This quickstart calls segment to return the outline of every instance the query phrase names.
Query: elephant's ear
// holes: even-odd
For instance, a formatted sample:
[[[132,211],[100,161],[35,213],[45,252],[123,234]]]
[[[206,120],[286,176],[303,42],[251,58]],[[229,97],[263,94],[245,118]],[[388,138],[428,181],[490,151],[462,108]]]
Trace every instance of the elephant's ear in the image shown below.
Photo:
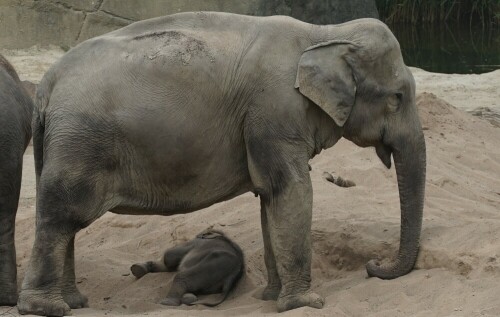
[[[350,113],[355,100],[356,86],[351,68],[344,58],[349,52],[349,46],[356,44],[346,41],[329,41],[312,46],[305,50],[302,55],[299,62],[295,86],[305,96],[316,104],[330,116],[338,126],[342,127],[345,123]]]

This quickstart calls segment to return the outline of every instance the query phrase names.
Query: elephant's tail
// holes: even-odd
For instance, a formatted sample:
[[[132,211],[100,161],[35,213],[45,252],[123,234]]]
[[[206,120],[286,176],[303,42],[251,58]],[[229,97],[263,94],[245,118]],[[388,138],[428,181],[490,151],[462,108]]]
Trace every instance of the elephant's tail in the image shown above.
[[[44,76],[37,88],[35,99],[35,105],[33,110],[32,125],[33,143],[37,189],[40,176],[42,172],[43,166],[44,139],[45,127],[45,110],[48,105],[52,91],[55,85],[55,74],[50,69]]]

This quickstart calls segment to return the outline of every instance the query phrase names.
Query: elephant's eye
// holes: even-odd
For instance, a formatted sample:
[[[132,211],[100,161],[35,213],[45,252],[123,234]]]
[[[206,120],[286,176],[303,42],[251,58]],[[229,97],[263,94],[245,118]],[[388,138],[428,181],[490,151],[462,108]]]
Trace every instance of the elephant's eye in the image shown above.
[[[402,103],[403,95],[402,93],[396,93],[389,96],[387,102],[387,108],[389,112],[394,112],[398,111],[399,108]]]

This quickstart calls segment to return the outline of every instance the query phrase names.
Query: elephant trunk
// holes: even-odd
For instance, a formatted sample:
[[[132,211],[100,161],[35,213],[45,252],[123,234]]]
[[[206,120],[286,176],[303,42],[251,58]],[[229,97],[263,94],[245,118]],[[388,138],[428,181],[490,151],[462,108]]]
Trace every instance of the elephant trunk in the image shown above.
[[[369,261],[366,266],[367,272],[369,276],[376,277],[383,279],[393,279],[408,273],[413,269],[418,253],[422,222],[425,187],[426,163],[426,153],[424,137],[421,128],[417,137],[404,141],[393,147],[393,155],[396,168],[400,200],[401,212],[401,222],[400,245],[397,258],[391,263],[385,264],[380,264],[374,260]]]

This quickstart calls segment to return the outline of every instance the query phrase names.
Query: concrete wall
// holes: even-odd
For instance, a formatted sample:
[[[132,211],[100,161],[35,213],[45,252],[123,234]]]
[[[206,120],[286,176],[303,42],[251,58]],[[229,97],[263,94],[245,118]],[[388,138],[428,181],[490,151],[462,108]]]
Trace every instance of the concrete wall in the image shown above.
[[[23,48],[35,45],[47,45],[51,44],[66,47],[73,46],[84,40],[124,26],[136,21],[153,17],[187,11],[222,11],[253,15],[289,15],[310,23],[321,24],[339,23],[356,18],[367,17],[379,18],[374,0],[0,0],[0,48]]]

